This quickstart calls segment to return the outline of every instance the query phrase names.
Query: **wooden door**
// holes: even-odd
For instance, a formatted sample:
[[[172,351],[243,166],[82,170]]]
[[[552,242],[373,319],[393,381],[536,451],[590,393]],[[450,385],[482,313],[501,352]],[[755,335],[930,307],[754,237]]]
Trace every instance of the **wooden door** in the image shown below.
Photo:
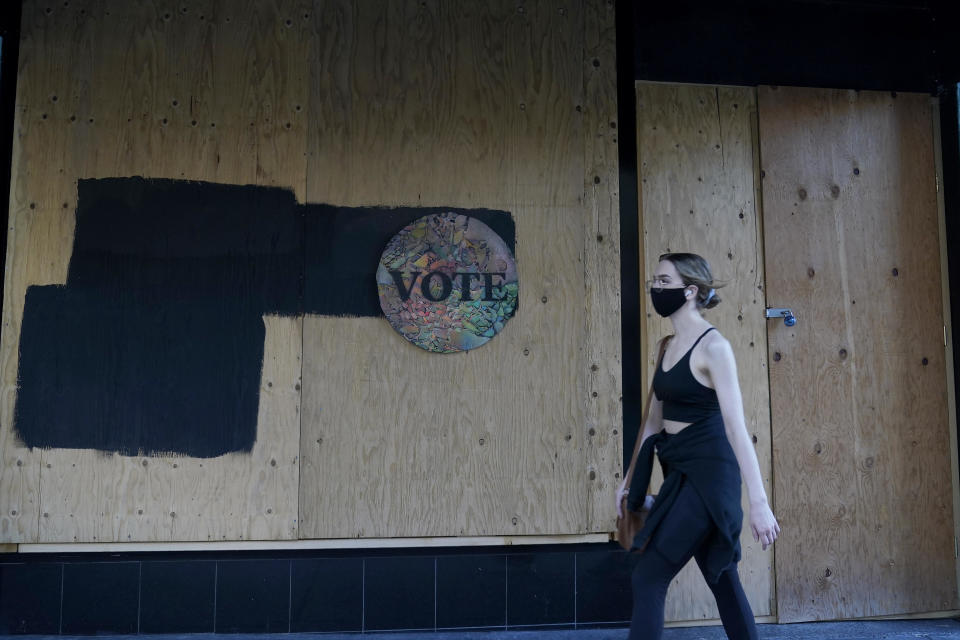
[[[798,322],[792,327],[771,319],[768,324],[775,509],[784,530],[776,548],[777,605],[780,622],[850,618],[954,609],[958,608],[951,470],[932,107],[928,95],[762,87],[758,91],[767,307],[792,307]]]
[[[762,288],[764,280],[761,221],[757,205],[758,173],[756,154],[756,93],[753,88],[643,83],[636,84],[638,161],[640,187],[641,281],[652,276],[661,252],[690,251],[703,255],[711,265],[716,279],[727,284],[717,292],[723,302],[705,315],[732,343],[737,361],[746,418],[768,495],[772,494],[768,380]],[[742,560],[737,570],[754,613],[760,621],[772,621],[774,603],[773,550],[763,551],[751,535],[747,521],[741,534]],[[717,620],[719,616],[713,596],[693,561],[679,573],[666,598],[665,619],[671,622]],[[657,340],[672,331],[671,323],[655,314],[644,291],[641,327],[644,343],[645,389],[654,367]],[[653,487],[658,487],[662,479],[659,468],[654,469]],[[744,513],[750,513],[746,489],[742,493]]]

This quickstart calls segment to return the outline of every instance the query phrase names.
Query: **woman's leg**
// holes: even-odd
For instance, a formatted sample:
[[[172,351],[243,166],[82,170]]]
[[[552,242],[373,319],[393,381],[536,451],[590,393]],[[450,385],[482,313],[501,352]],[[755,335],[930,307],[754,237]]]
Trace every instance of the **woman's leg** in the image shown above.
[[[657,550],[649,547],[641,554],[632,574],[633,606],[629,640],[660,640],[663,629],[665,597],[670,583],[683,566],[678,566],[667,560]]]
[[[739,579],[737,564],[733,564],[720,574],[718,582],[714,584],[707,583],[715,598],[719,612],[727,637],[731,640],[757,640],[758,637],[753,613]],[[706,551],[709,547],[709,542],[705,542],[697,551],[695,557],[698,565],[703,573]]]
[[[653,535],[645,551],[640,554],[632,575],[633,607],[629,640],[659,640],[663,630],[665,597],[670,583],[673,579],[702,545],[712,529],[712,521],[694,487],[684,482],[678,491],[677,498]]]

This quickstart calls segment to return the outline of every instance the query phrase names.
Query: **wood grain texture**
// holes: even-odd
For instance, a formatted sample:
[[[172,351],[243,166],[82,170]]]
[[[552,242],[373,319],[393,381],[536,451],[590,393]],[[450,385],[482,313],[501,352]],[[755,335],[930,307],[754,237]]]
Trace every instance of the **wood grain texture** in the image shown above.
[[[4,460],[0,512],[8,513],[32,499],[31,519],[40,524],[2,534],[4,540],[52,542],[144,540],[279,539],[296,537],[301,321],[267,317],[263,379],[275,387],[261,390],[258,442],[252,454],[205,460],[159,456],[146,459],[85,451],[55,450],[29,452],[22,469],[36,469],[37,481],[24,491],[7,482],[19,468],[7,462],[25,455],[12,441],[11,425],[15,394],[20,318],[28,285],[64,283],[71,250],[77,179],[135,175],[290,187],[303,198],[306,173],[304,107],[307,99],[302,18],[310,4],[295,2],[185,2],[171,7],[163,3],[86,0],[65,5],[25,1],[18,89],[15,151],[3,341],[3,410],[0,440]]]
[[[955,609],[957,605],[949,434],[946,400],[938,225],[930,106],[926,95],[761,87],[759,97],[769,305],[795,308],[797,326],[769,325],[776,504],[784,532],[777,544],[778,611],[781,622],[845,618]]]
[[[617,205],[609,138],[585,145],[586,129],[596,135],[600,119],[615,111],[612,94],[612,10],[603,5],[537,3],[393,3],[328,2],[318,12],[313,41],[307,191],[309,201],[362,205],[491,207],[509,211],[515,220],[521,297],[518,313],[495,340],[472,352],[437,356],[408,345],[383,320],[306,317],[304,341],[304,410],[302,436],[301,535],[307,537],[570,534],[612,530],[614,477],[620,465],[611,436],[619,421],[619,337],[592,314],[618,313],[616,286],[598,280],[618,279],[617,229],[611,226],[608,253],[591,257],[585,252],[597,235],[593,225],[615,226]],[[595,79],[584,80],[586,50],[608,56]],[[585,203],[584,177],[602,165],[602,183],[590,204]]]
[[[518,204],[579,205],[583,161],[581,101],[583,22],[582,1],[560,7],[548,2],[518,3],[502,1],[487,3],[414,2],[403,0],[375,3],[332,0],[317,5],[312,37],[308,188],[310,200],[350,205],[390,204],[412,206],[440,203],[513,210]]]
[[[771,450],[766,359],[766,332],[764,314],[762,226],[755,191],[756,174],[755,139],[756,93],[747,88],[640,83],[636,86],[641,245],[641,282],[651,277],[661,252],[689,251],[703,255],[711,265],[715,279],[727,285],[716,290],[722,304],[706,313],[706,318],[730,341],[737,359],[747,428],[753,437],[768,497],[771,493]],[[738,570],[754,614],[761,616],[773,613],[774,584],[772,552],[764,552],[749,532],[749,497],[744,486],[742,496],[745,518],[741,541],[743,557]],[[716,604],[693,561],[678,576],[667,596],[666,619],[671,620],[718,619]],[[644,388],[648,387],[655,362],[657,340],[673,331],[669,321],[656,316],[645,291],[641,328],[646,357]],[[657,467],[652,485],[654,493],[662,480]]]
[[[583,492],[575,492],[567,471],[580,459],[579,446],[569,435],[580,411],[574,398],[561,403],[549,387],[515,389],[490,377],[476,351],[442,357],[446,362],[433,364],[414,346],[398,342],[392,353],[381,346],[401,339],[383,319],[306,318],[304,354],[323,353],[324,357],[304,361],[304,432],[314,440],[302,444],[301,532],[307,538],[459,535],[493,535],[506,530],[522,535],[542,530],[578,530],[584,511]],[[497,339],[484,346],[506,367],[522,360],[545,361],[549,352],[533,347],[527,357],[510,346],[511,324]],[[554,428],[532,429],[545,413],[556,420]],[[543,383],[561,384],[552,376]],[[456,390],[450,380],[461,381]]]

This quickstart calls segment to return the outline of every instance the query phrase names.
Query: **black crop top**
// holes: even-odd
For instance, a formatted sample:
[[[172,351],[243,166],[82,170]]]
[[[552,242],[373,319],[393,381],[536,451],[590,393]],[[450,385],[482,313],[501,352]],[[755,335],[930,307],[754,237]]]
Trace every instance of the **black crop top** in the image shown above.
[[[662,359],[653,377],[653,388],[657,398],[663,402],[663,418],[669,420],[690,423],[715,415],[720,409],[716,391],[705,386],[695,379],[690,368],[690,354],[703,337],[715,327],[709,327],[695,342],[679,361],[668,371],[664,371]]]

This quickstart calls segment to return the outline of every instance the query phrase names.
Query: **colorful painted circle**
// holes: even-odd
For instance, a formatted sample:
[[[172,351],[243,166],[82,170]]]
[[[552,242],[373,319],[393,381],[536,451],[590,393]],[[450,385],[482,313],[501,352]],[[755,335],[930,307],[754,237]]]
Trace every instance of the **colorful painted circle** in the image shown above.
[[[383,251],[376,277],[381,306],[392,327],[412,343],[430,352],[445,353],[469,350],[483,345],[500,332],[517,307],[519,286],[514,258],[508,246],[491,228],[477,219],[458,213],[439,213],[417,219],[394,236]]]

